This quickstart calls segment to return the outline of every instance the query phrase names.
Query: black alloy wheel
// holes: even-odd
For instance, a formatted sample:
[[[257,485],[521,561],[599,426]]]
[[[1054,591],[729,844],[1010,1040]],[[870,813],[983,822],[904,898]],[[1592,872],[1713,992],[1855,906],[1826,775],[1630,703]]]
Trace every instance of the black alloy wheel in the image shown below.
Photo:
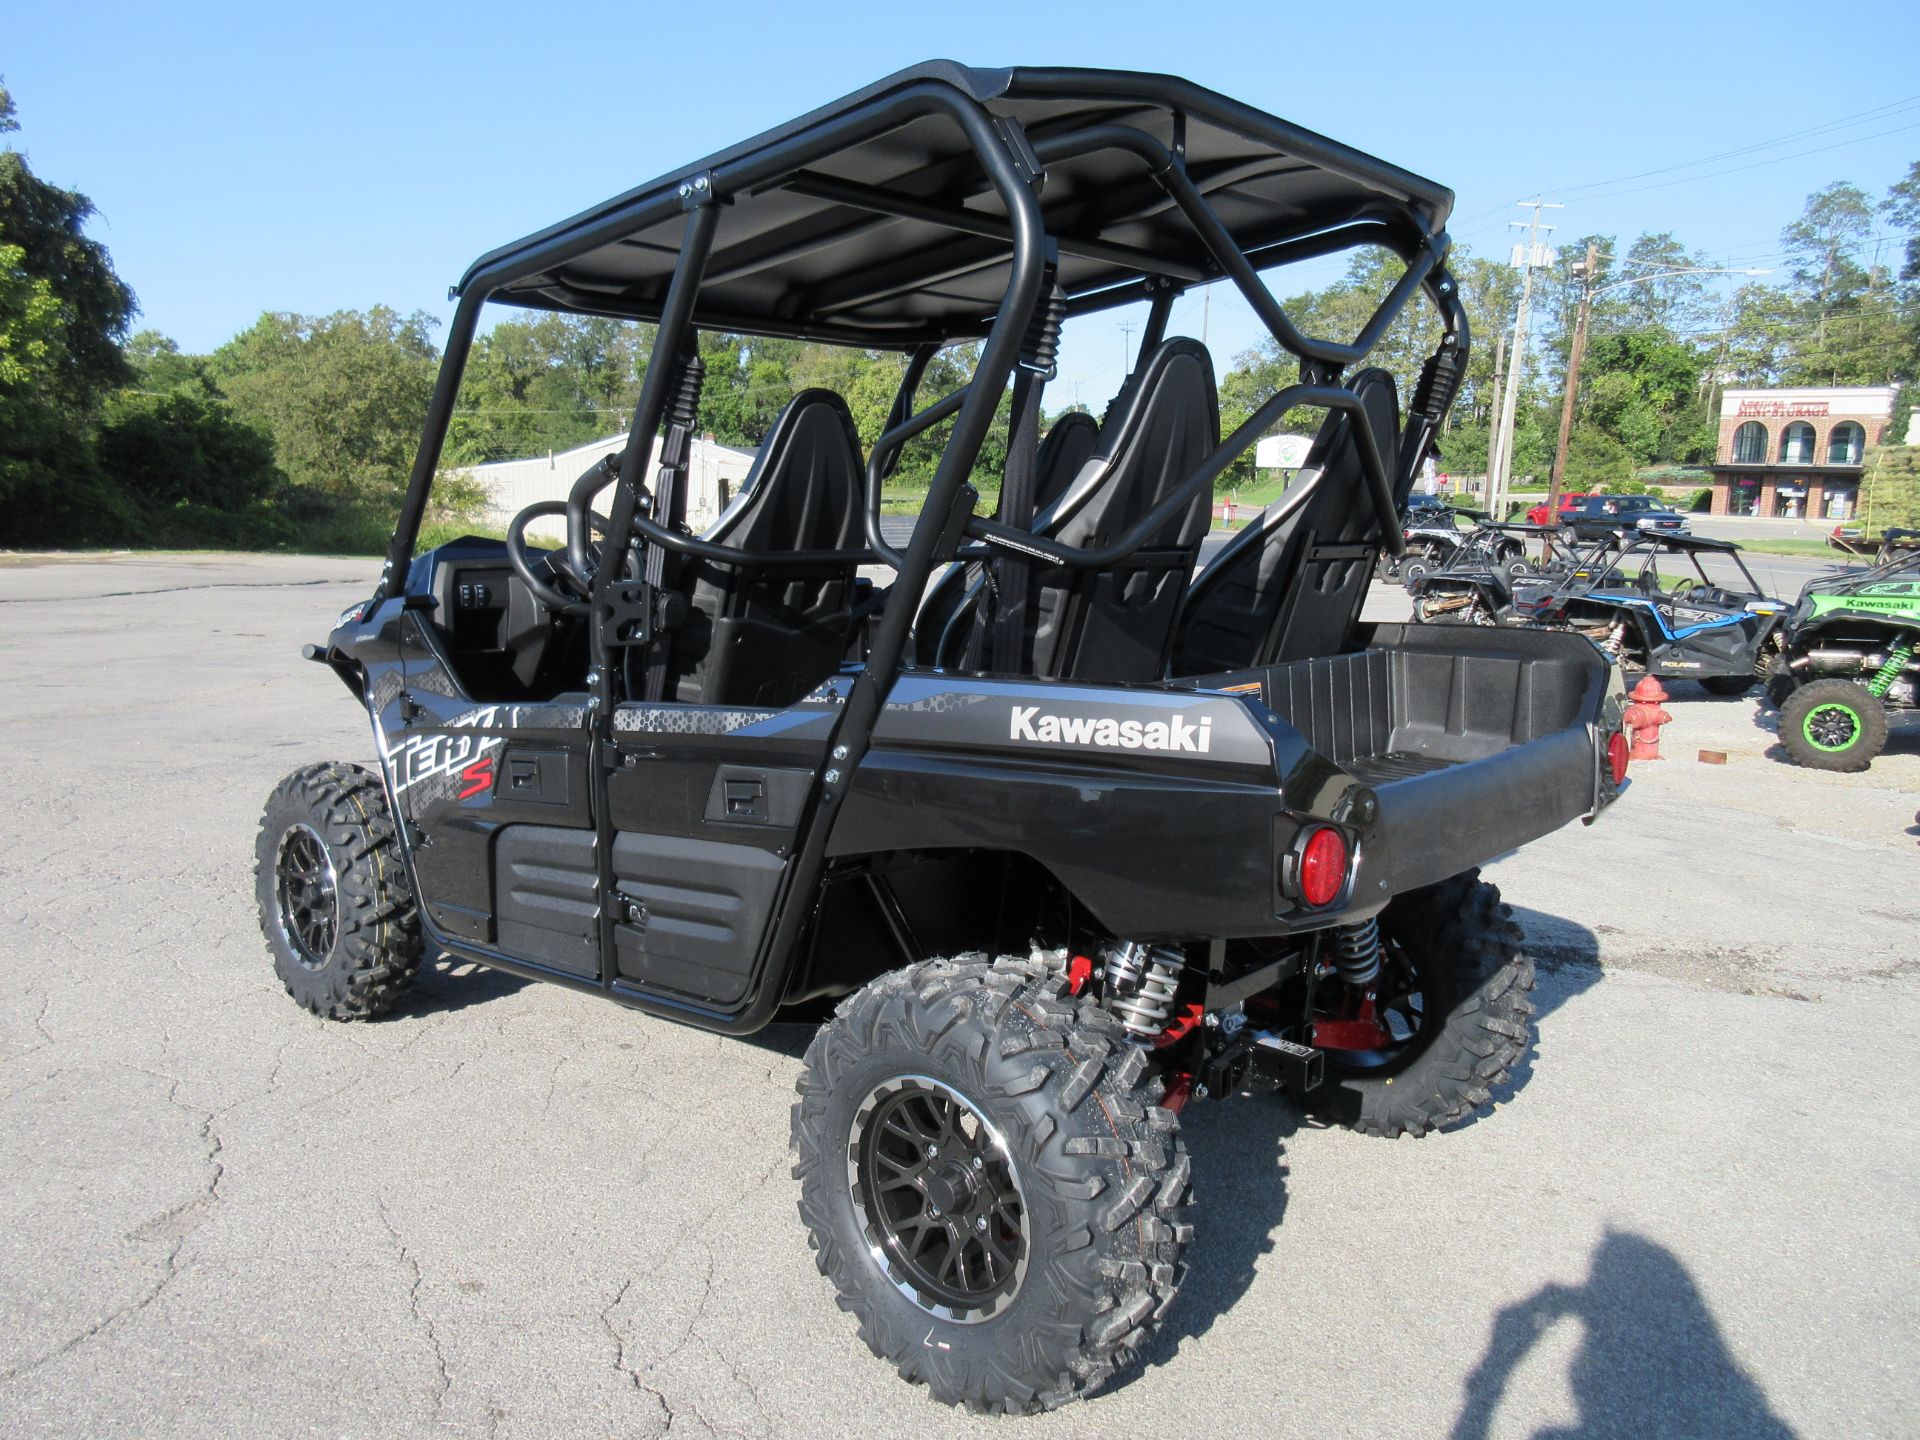
[[[1145,1348],[1176,1293],[1193,1227],[1185,1219],[1191,1166],[1148,1050],[1134,1043],[1096,995],[1075,993],[1063,952],[1057,959],[966,954],[883,975],[844,1001],[808,1048],[792,1119],[799,1209],[819,1266],[870,1348],[943,1403],[1014,1414],[1050,1409],[1104,1386]]]
[[[1385,934],[1381,935],[1382,966],[1372,988],[1374,993],[1367,1018],[1375,1032],[1374,1042],[1364,1048],[1325,1050],[1325,1064],[1328,1071],[1372,1075],[1388,1075],[1410,1063],[1417,1053],[1426,1023],[1427,995],[1416,961],[1406,948]],[[1329,986],[1329,990],[1346,988]]]
[[[1027,1266],[1024,1202],[1008,1148],[999,1133],[961,1093],[932,1077],[909,1075],[877,1085],[857,1108],[849,1142],[847,1172],[855,1211],[871,1245],[885,1258],[889,1277],[906,1297],[943,1319],[969,1324],[988,1318],[1018,1291]]]
[[[1327,998],[1314,1018],[1313,1037],[1325,1056],[1325,1082],[1305,1098],[1308,1110],[1329,1121],[1381,1138],[1423,1135],[1462,1119],[1489,1103],[1495,1090],[1520,1066],[1533,1042],[1533,962],[1521,952],[1522,935],[1496,888],[1472,871],[1397,897],[1379,917],[1385,951],[1370,1003],[1335,976],[1321,980]]]
[[[423,954],[418,913],[398,835],[379,777],[359,767],[340,763],[305,766],[284,778],[267,799],[256,840],[255,886],[261,926],[277,975],[296,1002],[314,1014],[341,1020],[368,1019],[387,1013],[398,1004],[413,980]]]
[[[276,866],[277,919],[297,962],[308,970],[320,969],[330,959],[338,933],[338,880],[334,866],[319,835],[307,824],[294,824],[284,834]]]

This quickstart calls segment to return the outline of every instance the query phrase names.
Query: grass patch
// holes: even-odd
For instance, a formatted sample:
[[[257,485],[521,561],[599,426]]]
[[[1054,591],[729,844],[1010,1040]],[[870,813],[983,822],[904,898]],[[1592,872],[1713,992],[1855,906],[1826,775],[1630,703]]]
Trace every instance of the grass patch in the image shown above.
[[[1754,553],[1797,556],[1819,556],[1840,559],[1846,558],[1824,540],[1819,540],[1789,537],[1770,537],[1762,536],[1753,539],[1741,538],[1737,541],[1745,552]]]

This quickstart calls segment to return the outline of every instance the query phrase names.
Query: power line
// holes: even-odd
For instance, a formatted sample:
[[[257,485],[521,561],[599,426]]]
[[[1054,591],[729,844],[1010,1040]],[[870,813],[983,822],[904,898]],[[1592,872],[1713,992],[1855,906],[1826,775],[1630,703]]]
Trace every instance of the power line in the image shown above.
[[[1602,188],[1733,158],[1857,124],[1885,118],[1920,105],[1920,96],[1913,96],[1833,121],[1823,123],[1768,140],[1755,142],[1711,155],[1607,180],[1555,188],[1565,193]],[[1856,137],[1859,141],[1876,137]],[[1850,139],[1839,144],[1857,143]]]
[[[1915,123],[1791,154],[1771,157],[1744,165],[1644,186],[1631,187],[1583,197],[1584,201],[1595,201],[1681,185],[1743,172],[1814,155],[1879,138],[1920,128],[1920,121]]]
[[[1576,193],[1709,164],[1820,134],[1892,116],[1920,105],[1920,96],[1911,96],[1782,135],[1694,159],[1606,180],[1554,187],[1559,193]],[[1509,209],[1509,202],[1501,202],[1455,220],[1456,234],[1462,237],[1504,227],[1504,221],[1468,230],[1464,227]],[[1788,156],[1775,157],[1757,164],[1773,163],[1855,144],[1920,126],[1903,126],[1869,135],[1859,136]],[[1713,173],[1724,174],[1758,166],[1745,166]],[[1614,194],[1639,193],[1635,190],[1622,190]],[[1704,175],[1690,178],[1703,180],[1714,176]],[[1606,196],[1584,196],[1588,199],[1610,198]],[[1669,183],[1689,183],[1684,180]]]

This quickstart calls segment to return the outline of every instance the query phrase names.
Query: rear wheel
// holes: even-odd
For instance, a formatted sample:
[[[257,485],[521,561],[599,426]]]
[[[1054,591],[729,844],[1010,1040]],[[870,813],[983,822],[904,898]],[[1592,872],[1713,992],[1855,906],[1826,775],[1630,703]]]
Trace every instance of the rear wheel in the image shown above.
[[[1323,1049],[1326,1080],[1306,1098],[1310,1112],[1376,1137],[1421,1136],[1487,1105],[1492,1091],[1524,1057],[1533,1041],[1533,962],[1519,951],[1523,936],[1495,887],[1471,871],[1396,899],[1380,917],[1384,965],[1370,993],[1363,997],[1336,981],[1322,982],[1329,1001],[1315,1021],[1315,1042]]]
[[[256,894],[263,929],[276,970],[291,997],[313,1013],[339,1020],[374,1018],[395,1008],[411,983],[422,957],[417,908],[381,783],[374,774],[358,766],[325,763],[298,770],[280,782],[265,806],[256,843]]]
[[[1779,728],[1782,744],[1794,761],[1804,767],[1842,773],[1864,771],[1885,746],[1888,735],[1888,721],[1883,703],[1862,685],[1843,679],[1823,679],[1798,687],[1781,703]]]
[[[1189,1164],[1174,1114],[1158,1106],[1159,1082],[1147,1075],[1148,1052],[1128,1042],[1119,1024],[1092,999],[1075,1000],[1059,971],[1028,960],[969,957],[922,964],[875,982],[848,999],[810,1045],[793,1112],[794,1176],[801,1181],[800,1210],[819,1264],[871,1349],[945,1403],[1013,1413],[1051,1408],[1101,1385],[1144,1339],[1174,1297],[1184,1243]]]

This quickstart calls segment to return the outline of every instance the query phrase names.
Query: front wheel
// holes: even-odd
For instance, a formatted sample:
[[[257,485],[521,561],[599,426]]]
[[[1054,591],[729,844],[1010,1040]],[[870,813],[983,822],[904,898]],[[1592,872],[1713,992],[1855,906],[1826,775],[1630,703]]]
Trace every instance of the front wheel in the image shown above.
[[[1190,1229],[1184,1218],[1190,1165],[1173,1114],[1158,1105],[1160,1082],[1147,1074],[1148,1052],[1128,1042],[1118,1022],[1091,999],[1074,999],[1060,971],[1022,959],[971,957],[923,963],[875,982],[848,999],[809,1047],[791,1123],[801,1210],[817,1260],[872,1351],[945,1403],[1016,1414],[1051,1408],[1100,1386],[1148,1334],[1173,1298]]]
[[[1533,964],[1520,950],[1523,936],[1493,884],[1479,880],[1477,869],[1396,898],[1379,917],[1384,962],[1373,987],[1362,996],[1333,978],[1322,983],[1329,999],[1315,1019],[1315,1040],[1324,1052],[1325,1081],[1306,1097],[1310,1113],[1367,1134],[1391,1139],[1403,1134],[1417,1137],[1464,1117],[1489,1102],[1492,1090],[1522,1061],[1533,1041]]]
[[[310,1012],[337,1020],[372,1019],[395,1008],[414,978],[423,952],[414,897],[380,779],[360,766],[323,763],[298,770],[281,781],[267,801],[256,842],[256,893],[262,926],[276,970],[289,994]]]
[[[1794,762],[1807,768],[1846,773],[1864,771],[1885,746],[1888,736],[1888,721],[1883,703],[1862,685],[1844,679],[1820,679],[1796,688],[1780,706],[1779,734],[1783,745]]]

